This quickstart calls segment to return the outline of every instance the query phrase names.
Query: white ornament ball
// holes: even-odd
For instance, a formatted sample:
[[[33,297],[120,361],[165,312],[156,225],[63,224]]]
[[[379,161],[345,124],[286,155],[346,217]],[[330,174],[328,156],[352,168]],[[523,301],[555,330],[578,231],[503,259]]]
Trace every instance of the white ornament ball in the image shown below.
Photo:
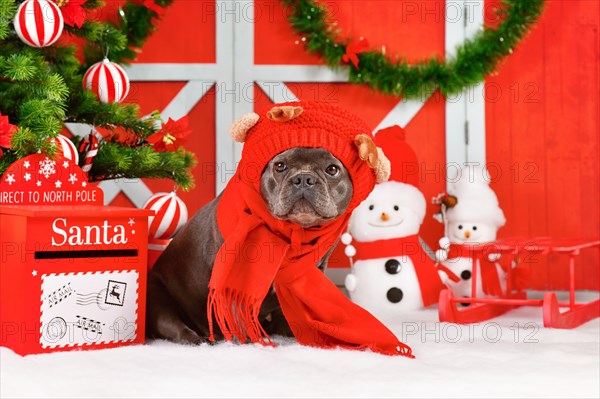
[[[188,216],[187,208],[182,200],[173,192],[169,193],[161,192],[153,195],[147,201],[142,208],[152,210],[156,213],[149,217],[149,235],[157,239],[170,239],[186,224]]]
[[[448,257],[448,253],[446,250],[442,249],[438,249],[435,253],[435,258],[438,263],[446,261]]]
[[[439,240],[439,244],[440,248],[445,249],[447,250],[450,244],[450,239],[449,241],[448,237],[443,237]]]
[[[64,22],[61,10],[54,2],[47,0],[25,0],[19,7],[14,19],[14,27],[16,32],[23,42],[28,45],[37,48],[50,46],[58,40],[62,33],[64,25]]]
[[[348,245],[352,242],[352,238],[351,234],[347,233],[343,233],[341,237],[341,241],[344,245]]]
[[[130,89],[130,80],[121,66],[106,59],[104,60],[93,65],[86,71],[83,80],[83,87],[92,91],[102,103],[119,103],[125,99]]]
[[[355,247],[351,245],[349,245],[345,248],[344,252],[347,257],[353,257],[356,255],[356,251],[357,252]]]
[[[345,280],[345,286],[348,291],[352,292],[356,290],[357,282],[356,276],[352,274],[347,274]]]
[[[55,143],[57,147],[57,154],[61,155],[66,159],[78,165],[79,161],[79,156],[78,151],[73,142],[68,138],[64,136],[59,134],[57,137],[52,139]]]

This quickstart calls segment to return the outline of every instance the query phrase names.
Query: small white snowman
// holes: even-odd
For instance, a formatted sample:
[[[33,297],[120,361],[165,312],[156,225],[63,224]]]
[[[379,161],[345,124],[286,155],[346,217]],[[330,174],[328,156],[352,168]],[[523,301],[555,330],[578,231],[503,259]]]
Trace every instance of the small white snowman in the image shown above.
[[[433,261],[424,251],[418,234],[426,212],[426,200],[417,187],[418,183],[418,171],[416,155],[404,140],[404,132],[398,125],[379,131],[375,137],[376,144],[381,147],[390,160],[392,169],[390,181],[376,185],[367,199],[353,212],[349,225],[349,233],[342,235],[342,242],[347,245],[345,252],[351,258],[352,270],[346,278],[345,285],[352,301],[369,311],[378,318],[384,320],[407,311],[412,311],[437,303],[440,291],[444,288]]]
[[[496,240],[497,230],[505,224],[506,220],[495,193],[489,186],[489,177],[486,170],[480,167],[471,167],[461,169],[455,182],[449,187],[448,196],[452,201],[442,201],[443,221],[445,225],[445,237],[439,240],[440,249],[436,251],[436,260],[441,263],[439,267],[441,276],[444,282],[451,290],[455,297],[471,297],[472,287],[472,276],[473,270],[469,247],[474,245],[490,243]],[[477,297],[501,296],[506,287],[506,273],[498,262],[500,255],[488,250],[483,256],[479,264],[476,283],[477,289]]]

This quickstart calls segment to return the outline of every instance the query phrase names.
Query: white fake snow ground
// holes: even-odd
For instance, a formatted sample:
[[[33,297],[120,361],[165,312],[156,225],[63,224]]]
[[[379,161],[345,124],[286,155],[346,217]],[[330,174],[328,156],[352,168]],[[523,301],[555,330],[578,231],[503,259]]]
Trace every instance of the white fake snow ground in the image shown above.
[[[0,348],[0,397],[300,397],[581,397],[600,398],[600,318],[572,330],[547,329],[543,327],[541,308],[522,307],[490,321],[474,326],[437,323],[437,309],[429,309],[403,317],[392,323],[391,328],[405,342],[412,346],[416,359],[383,356],[371,353],[336,350],[319,350],[280,340],[277,349],[253,345],[220,344],[215,346],[188,347],[161,341],[152,342],[146,345],[104,350],[68,352],[20,357],[7,348]],[[581,293],[586,299],[598,297],[596,293]]]

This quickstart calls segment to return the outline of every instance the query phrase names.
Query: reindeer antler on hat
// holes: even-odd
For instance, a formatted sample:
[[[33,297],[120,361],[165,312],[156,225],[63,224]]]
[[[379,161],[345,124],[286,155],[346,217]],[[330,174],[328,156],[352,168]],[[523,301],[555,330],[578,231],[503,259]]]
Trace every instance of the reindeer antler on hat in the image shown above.
[[[390,162],[380,148],[376,146],[371,133],[362,120],[342,109],[325,103],[316,103],[298,102],[275,105],[266,112],[263,117],[256,113],[251,113],[244,116],[235,121],[231,128],[231,136],[235,141],[248,143],[250,137],[258,136],[256,142],[272,147],[280,152],[296,146],[317,147],[322,147],[332,152],[353,174],[352,167],[354,161],[348,153],[348,148],[354,147],[357,151],[358,158],[365,163],[373,170],[376,183],[388,181],[391,171]]]

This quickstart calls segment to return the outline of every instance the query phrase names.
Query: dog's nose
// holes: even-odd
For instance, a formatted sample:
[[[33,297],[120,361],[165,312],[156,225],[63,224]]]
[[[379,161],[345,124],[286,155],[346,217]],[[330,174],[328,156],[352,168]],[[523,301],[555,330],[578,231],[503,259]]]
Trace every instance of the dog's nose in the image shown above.
[[[471,231],[465,231],[464,235],[466,239],[470,238],[471,233],[469,232]]]
[[[315,185],[316,181],[316,177],[312,175],[307,173],[300,173],[292,178],[292,181],[293,185],[299,188],[309,188]]]
[[[388,221],[389,219],[389,215],[387,213],[383,212],[381,215],[381,220],[384,221]]]

